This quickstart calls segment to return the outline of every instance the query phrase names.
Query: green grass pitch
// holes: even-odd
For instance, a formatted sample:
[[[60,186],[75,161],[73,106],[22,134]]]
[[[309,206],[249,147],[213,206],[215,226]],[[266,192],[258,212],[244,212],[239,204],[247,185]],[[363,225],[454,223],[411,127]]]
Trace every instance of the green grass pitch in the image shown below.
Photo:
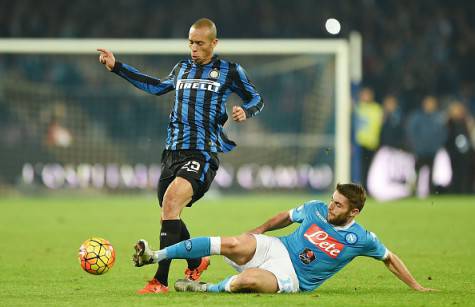
[[[159,209],[153,196],[47,196],[41,197],[12,197],[0,199],[0,306],[195,306],[317,306],[475,306],[475,222],[475,197],[440,196],[423,200],[411,199],[381,204],[369,199],[358,221],[377,234],[386,246],[401,257],[413,274],[423,285],[441,290],[434,293],[417,293],[398,280],[378,261],[367,258],[358,258],[314,292],[288,295],[176,293],[172,291],[165,295],[138,296],[135,292],[154,274],[155,266],[134,268],[131,261],[132,246],[137,239],[146,238],[154,247],[158,246],[159,223]],[[232,196],[203,199],[191,209],[187,208],[183,216],[193,236],[239,234],[260,224],[277,212],[300,205],[303,201],[321,197],[306,195],[270,195]],[[92,235],[109,239],[116,249],[116,263],[110,272],[102,276],[89,275],[81,270],[76,254],[81,243]],[[214,256],[210,267],[202,280],[216,282],[233,273],[220,256]],[[170,283],[183,276],[185,260],[175,260],[171,268]],[[287,229],[273,233],[279,235],[292,230]]]

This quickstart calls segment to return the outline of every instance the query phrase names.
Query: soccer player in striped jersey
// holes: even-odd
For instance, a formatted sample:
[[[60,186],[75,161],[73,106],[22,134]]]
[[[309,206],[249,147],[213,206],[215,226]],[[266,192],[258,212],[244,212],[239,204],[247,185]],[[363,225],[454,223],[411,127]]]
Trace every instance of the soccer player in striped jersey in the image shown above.
[[[184,207],[189,207],[205,194],[213,180],[219,165],[218,153],[231,151],[236,145],[233,141],[229,140],[224,132],[223,126],[227,120],[226,101],[234,91],[242,100],[244,104],[232,107],[232,119],[237,122],[243,122],[259,113],[264,108],[263,100],[240,65],[221,59],[213,52],[218,42],[216,26],[210,19],[202,18],[195,22],[189,30],[189,45],[191,57],[176,64],[167,77],[161,80],[141,73],[135,68],[116,60],[112,52],[99,48],[99,60],[109,70],[130,82],[136,87],[151,94],[160,95],[173,91],[175,92],[175,102],[171,111],[167,134],[166,147],[162,155],[162,171],[157,190],[159,203],[162,208],[161,215],[160,248],[165,248],[176,243],[190,238],[190,234],[180,216]],[[160,261],[155,277],[138,293],[162,293],[168,291],[168,274],[171,260]],[[189,259],[185,275],[189,280],[197,280],[209,264],[209,257]]]

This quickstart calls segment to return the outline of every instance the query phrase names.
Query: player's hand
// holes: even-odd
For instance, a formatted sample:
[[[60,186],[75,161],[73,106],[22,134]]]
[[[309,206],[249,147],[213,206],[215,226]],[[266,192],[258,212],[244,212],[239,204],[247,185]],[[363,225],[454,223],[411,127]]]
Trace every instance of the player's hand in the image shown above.
[[[234,121],[241,122],[245,121],[247,118],[245,111],[239,106],[233,106],[232,113],[232,118]]]
[[[415,288],[416,291],[423,292],[435,292],[439,291],[439,290],[431,288],[428,288],[422,286]]]
[[[99,58],[99,62],[105,65],[106,68],[111,72],[115,65],[115,58],[112,52],[106,49],[102,48],[97,48],[97,52],[98,50],[100,53]]]

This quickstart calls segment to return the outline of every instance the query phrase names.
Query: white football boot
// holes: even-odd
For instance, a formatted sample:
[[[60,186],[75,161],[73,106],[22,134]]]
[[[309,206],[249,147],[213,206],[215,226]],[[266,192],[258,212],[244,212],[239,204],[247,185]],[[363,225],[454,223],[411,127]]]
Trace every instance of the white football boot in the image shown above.
[[[186,279],[180,279],[175,282],[174,287],[177,292],[206,292],[207,290],[207,283],[203,282]]]
[[[141,239],[134,245],[135,252],[133,255],[133,261],[136,267],[141,267],[145,265],[152,264],[157,262],[156,259],[155,254],[150,247],[147,241],[143,239]]]

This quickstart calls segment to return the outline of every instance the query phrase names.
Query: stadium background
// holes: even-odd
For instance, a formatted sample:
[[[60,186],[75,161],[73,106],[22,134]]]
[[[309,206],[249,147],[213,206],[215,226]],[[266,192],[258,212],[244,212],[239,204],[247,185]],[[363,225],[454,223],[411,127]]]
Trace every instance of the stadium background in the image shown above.
[[[465,105],[468,122],[475,109],[473,62],[470,57],[474,50],[473,4],[449,4],[444,1],[358,1],[350,3],[346,1],[325,2],[309,1],[248,1],[232,2],[192,1],[181,3],[142,1],[120,1],[112,6],[107,1],[97,1],[92,8],[88,1],[2,2],[0,37],[9,38],[186,38],[187,26],[200,16],[207,16],[216,21],[220,38],[348,38],[351,31],[358,31],[363,36],[363,79],[361,85],[371,87],[379,104],[389,95],[397,96],[402,124],[418,108],[424,95],[434,95],[439,99],[441,112],[446,116],[449,105],[456,99]],[[0,56],[1,84],[0,107],[1,124],[0,143],[2,148],[0,182],[2,193],[36,191],[37,186],[55,188],[84,186],[77,177],[85,173],[109,174],[108,184],[90,177],[87,187],[104,187],[116,190],[153,190],[157,178],[160,153],[166,136],[166,125],[172,94],[159,98],[143,95],[122,81],[105,73],[100,65],[94,65],[91,55],[28,55],[4,54]],[[318,59],[314,65],[282,75],[270,75],[253,69],[257,58],[233,57],[248,69],[267,102],[266,112],[241,127],[229,125],[230,135],[242,146],[230,155],[223,155],[223,173],[214,185],[239,191],[245,188],[294,190],[298,188],[320,191],[331,189],[332,173],[326,166],[333,164],[332,143],[335,121],[331,114],[334,101],[331,59]],[[123,60],[159,77],[165,76],[179,57],[156,57],[118,56]],[[247,173],[260,178],[260,184],[228,184],[227,177],[236,175],[242,165],[262,167]],[[324,28],[324,20],[334,16],[342,22],[342,31],[336,36],[329,35]],[[350,154],[353,159],[352,178],[360,182],[358,145],[354,145]],[[307,167],[303,184],[285,181],[286,175],[300,176],[302,167]],[[401,139],[400,147],[409,151],[404,130],[393,138]],[[474,169],[474,153],[472,142],[467,169]],[[318,144],[308,139],[292,137],[323,135]],[[475,179],[468,173],[471,186],[462,193],[473,193]],[[76,177],[68,181],[68,165],[72,167]],[[58,171],[66,178],[59,183],[53,181]],[[126,181],[127,173],[134,178],[121,185],[117,181]],[[448,183],[443,191],[452,192]],[[253,138],[257,131],[263,138]],[[359,102],[355,91],[354,104]],[[273,140],[279,147],[270,146]]]

